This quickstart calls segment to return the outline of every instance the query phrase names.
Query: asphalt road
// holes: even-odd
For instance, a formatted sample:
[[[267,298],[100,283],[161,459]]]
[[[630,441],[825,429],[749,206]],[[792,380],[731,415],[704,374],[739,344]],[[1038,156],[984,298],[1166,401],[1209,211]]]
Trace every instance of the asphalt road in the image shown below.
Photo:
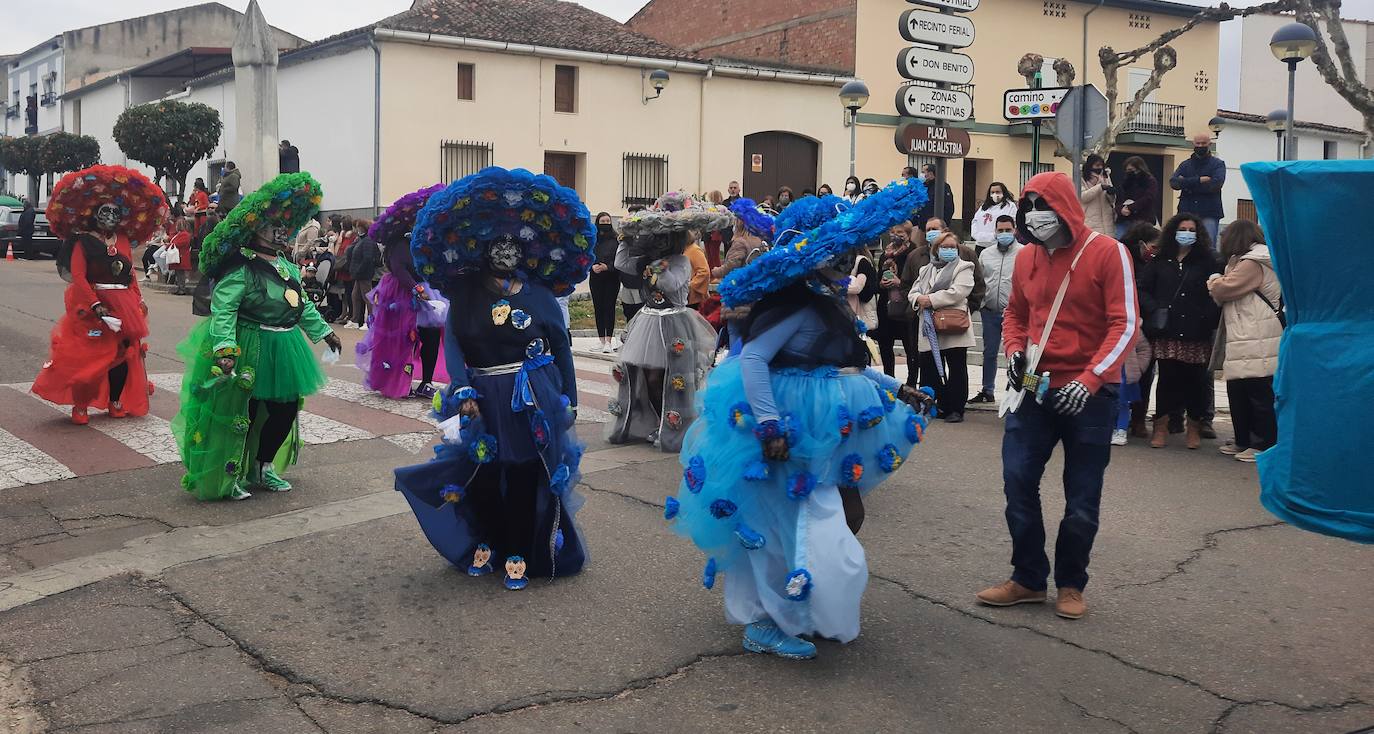
[[[1151,450],[1139,442],[1113,451],[1084,620],[1061,621],[1047,605],[994,610],[974,605],[972,593],[1007,576],[1009,548],[1002,517],[998,420],[981,411],[959,426],[936,425],[908,463],[871,498],[862,534],[871,569],[860,639],[846,646],[823,642],[818,660],[800,663],[746,654],[722,616],[720,594],[700,588],[700,554],[663,528],[661,506],[681,474],[675,458],[641,447],[606,447],[594,422],[578,427],[589,446],[580,519],[594,558],[582,575],[510,593],[494,577],[472,580],[433,553],[391,483],[391,468],[424,460],[433,436],[409,424],[412,407],[384,405],[348,390],[358,374],[347,364],[329,369],[338,397],[306,402],[318,434],[292,475],[296,491],[229,504],[197,504],[176,484],[180,470],[155,443],[162,429],[150,419],[139,443],[97,417],[87,429],[67,429],[61,414],[21,393],[46,356],[47,335],[61,309],[62,286],[48,262],[0,262],[0,426],[12,452],[37,442],[52,449],[0,468],[19,478],[0,491],[0,732],[758,732],[1352,732],[1374,724],[1374,549],[1303,532],[1277,522],[1259,507],[1254,470],[1214,451]],[[175,346],[193,322],[188,299],[151,292],[150,373],[177,373]],[[24,467],[56,456],[71,478],[25,482]],[[1057,462],[1045,473],[1046,516],[1062,511]],[[605,363],[579,358],[587,375],[604,372]],[[588,377],[586,394],[604,394],[604,386]]]

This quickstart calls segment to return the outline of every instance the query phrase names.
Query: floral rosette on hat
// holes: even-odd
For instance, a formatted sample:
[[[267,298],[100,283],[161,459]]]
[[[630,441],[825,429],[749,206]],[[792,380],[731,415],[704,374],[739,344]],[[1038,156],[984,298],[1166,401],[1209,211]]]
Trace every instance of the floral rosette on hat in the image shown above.
[[[419,212],[433,194],[444,189],[444,184],[436,184],[403,196],[394,202],[372,225],[368,231],[368,236],[376,242],[385,243],[408,236],[414,228]]]
[[[63,240],[77,232],[87,229],[89,221],[99,207],[108,203],[120,207],[121,221],[115,230],[134,242],[146,242],[167,219],[169,212],[167,201],[161,189],[140,172],[125,167],[101,165],[69,173],[54,186],[46,212],[51,232]]]
[[[221,262],[230,255],[253,241],[254,233],[263,226],[278,226],[290,229],[292,238],[319,210],[322,199],[322,187],[308,172],[280,174],[243,199],[206,237],[200,253],[200,269],[202,273],[213,273]]]
[[[733,224],[732,213],[724,207],[701,201],[683,192],[670,192],[662,195],[652,207],[632,214],[622,220],[620,228],[622,236],[628,238],[642,236],[661,236],[688,230],[707,232],[730,228]]]
[[[773,248],[745,266],[729,273],[722,282],[719,290],[724,306],[734,308],[757,302],[761,298],[809,275],[846,252],[876,239],[890,227],[907,219],[927,201],[925,185],[913,185],[909,179],[899,179],[801,236],[784,235],[786,230],[801,228],[789,225],[788,213],[811,197],[804,197],[784,210],[775,224],[778,233]]]
[[[785,246],[793,244],[797,238],[831,220],[850,208],[850,203],[832,194],[820,197],[810,196],[796,200],[777,216],[775,222],[775,246]]]
[[[730,205],[729,210],[743,225],[749,233],[766,241],[771,241],[774,233],[775,215],[771,214],[753,200],[746,198],[738,198]]]
[[[578,283],[586,278],[594,261],[592,250],[596,241],[596,230],[590,214],[574,190],[559,185],[552,177],[522,169],[487,168],[454,182],[431,196],[418,214],[411,238],[412,257],[421,276],[437,288],[446,288],[456,277],[483,270],[488,243],[509,235],[522,245],[522,260],[517,271],[518,277],[545,285],[557,296],[570,294]]]

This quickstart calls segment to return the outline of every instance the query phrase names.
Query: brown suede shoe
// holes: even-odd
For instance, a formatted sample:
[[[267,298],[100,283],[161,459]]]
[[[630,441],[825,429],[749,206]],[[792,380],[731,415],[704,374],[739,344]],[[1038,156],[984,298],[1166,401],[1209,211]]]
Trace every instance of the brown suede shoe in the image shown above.
[[[1063,587],[1058,589],[1055,607],[1056,614],[1062,618],[1075,620],[1084,616],[1087,611],[1082,592],[1075,588]]]
[[[1047,596],[1045,591],[1034,591],[1010,579],[998,585],[981,591],[976,594],[977,601],[985,605],[1003,607],[1026,603],[1042,603],[1046,601]]]

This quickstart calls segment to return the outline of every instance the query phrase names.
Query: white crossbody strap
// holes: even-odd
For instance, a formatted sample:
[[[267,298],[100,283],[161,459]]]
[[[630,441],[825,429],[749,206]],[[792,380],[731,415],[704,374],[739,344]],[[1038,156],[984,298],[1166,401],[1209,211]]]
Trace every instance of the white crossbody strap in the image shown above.
[[[1030,352],[1028,356],[1027,373],[1034,373],[1039,361],[1041,352],[1048,340],[1066,294],[1072,274],[1082,256],[1098,237],[1099,233],[1093,232],[1073,260],[1058,290],[1042,332],[1040,340],[1030,345]]]

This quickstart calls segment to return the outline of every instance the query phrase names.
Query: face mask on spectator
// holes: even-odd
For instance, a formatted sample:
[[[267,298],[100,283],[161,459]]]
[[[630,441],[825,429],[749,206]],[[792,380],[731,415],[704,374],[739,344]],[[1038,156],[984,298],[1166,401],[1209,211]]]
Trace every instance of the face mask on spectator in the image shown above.
[[[1177,231],[1175,239],[1180,247],[1191,247],[1197,242],[1197,233],[1193,231]]]
[[[954,247],[941,247],[938,251],[940,260],[946,263],[951,263],[958,259],[959,255],[958,249]]]
[[[998,232],[995,236],[997,246],[1001,250],[1007,250],[1015,241],[1015,235],[1011,232]]]
[[[939,237],[943,233],[939,230],[930,230],[925,233],[926,242],[933,244]]]

